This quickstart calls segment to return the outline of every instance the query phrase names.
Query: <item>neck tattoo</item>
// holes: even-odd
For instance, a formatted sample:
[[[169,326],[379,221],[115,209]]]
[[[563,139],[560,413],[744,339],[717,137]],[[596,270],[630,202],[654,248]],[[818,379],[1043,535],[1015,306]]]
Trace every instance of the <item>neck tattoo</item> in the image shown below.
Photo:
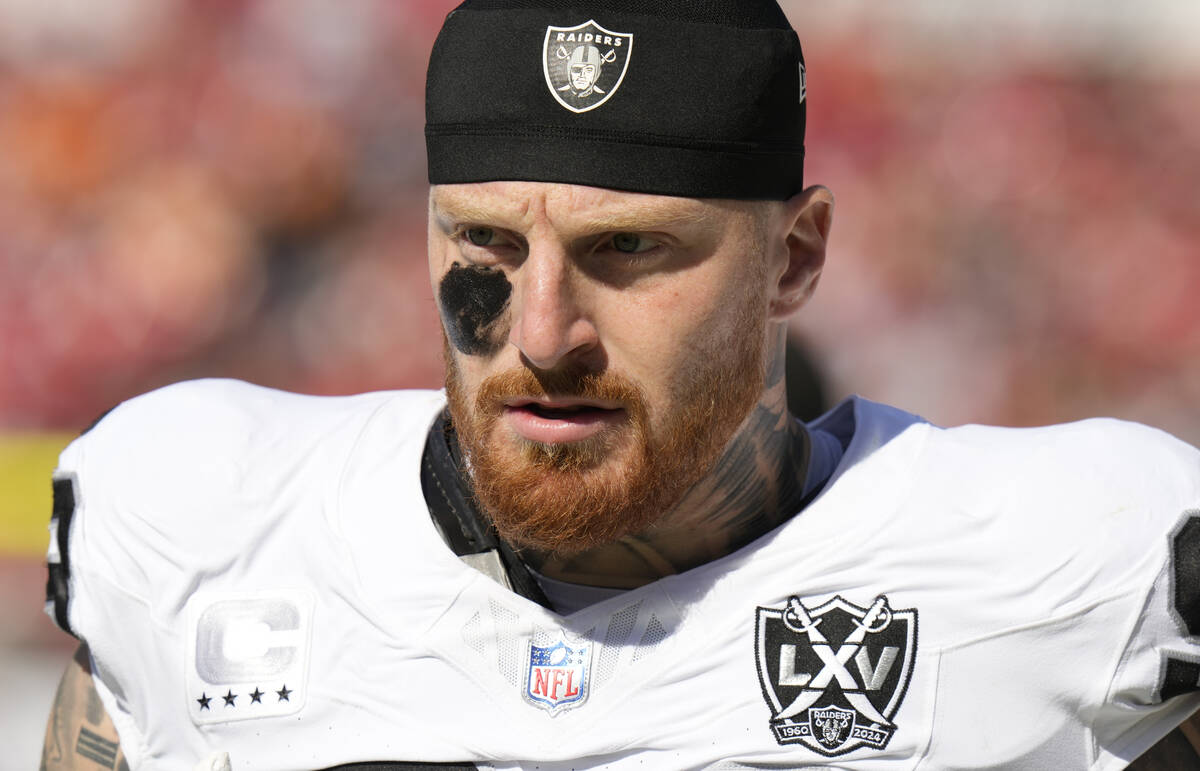
[[[795,515],[802,504],[811,448],[807,429],[787,412],[783,345],[772,346],[763,394],[710,472],[686,494],[681,502],[649,530],[579,554],[569,555],[522,553],[522,557],[540,573],[559,580],[601,586],[632,588],[725,556],[760,537]]]

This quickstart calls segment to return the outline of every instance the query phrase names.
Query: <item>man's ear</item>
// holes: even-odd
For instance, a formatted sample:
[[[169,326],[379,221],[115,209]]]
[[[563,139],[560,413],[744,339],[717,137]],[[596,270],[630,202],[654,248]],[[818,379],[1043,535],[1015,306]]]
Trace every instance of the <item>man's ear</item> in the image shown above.
[[[772,232],[772,238],[784,237],[785,243],[786,263],[774,287],[774,293],[770,305],[770,319],[778,321],[785,319],[801,308],[812,295],[824,264],[827,244],[832,224],[834,204],[833,194],[825,187],[819,185],[808,188],[784,202],[782,220]]]

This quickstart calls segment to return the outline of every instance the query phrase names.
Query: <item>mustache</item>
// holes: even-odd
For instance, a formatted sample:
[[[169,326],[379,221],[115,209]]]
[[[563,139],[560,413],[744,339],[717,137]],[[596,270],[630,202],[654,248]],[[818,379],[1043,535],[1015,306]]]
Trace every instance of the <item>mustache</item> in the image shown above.
[[[481,383],[476,399],[476,408],[483,413],[498,413],[505,399],[522,398],[544,398],[565,397],[617,403],[634,415],[644,415],[646,399],[642,389],[629,379],[612,371],[599,372],[572,370],[536,370],[522,366],[490,376]]]

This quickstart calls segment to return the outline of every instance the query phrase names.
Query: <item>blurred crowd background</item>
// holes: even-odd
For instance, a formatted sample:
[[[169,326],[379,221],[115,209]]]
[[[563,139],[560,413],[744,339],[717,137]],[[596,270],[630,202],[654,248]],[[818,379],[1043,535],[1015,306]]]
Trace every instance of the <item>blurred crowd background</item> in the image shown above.
[[[0,747],[0,769],[35,767],[45,713],[72,643],[40,616],[43,544],[54,455],[68,439],[117,402],[162,384],[192,377],[231,376],[293,391],[332,393],[441,384],[440,335],[424,261],[423,77],[428,51],[450,0],[105,0],[0,0],[0,618]],[[830,401],[855,392],[918,412],[938,423],[984,422],[1029,425],[1103,414],[1141,420],[1200,443],[1200,6],[1190,0],[1015,2],[842,0],[838,3],[785,2],[807,54],[809,112],[807,179],[830,186],[838,202],[829,261],[815,300],[794,322],[794,338]]]

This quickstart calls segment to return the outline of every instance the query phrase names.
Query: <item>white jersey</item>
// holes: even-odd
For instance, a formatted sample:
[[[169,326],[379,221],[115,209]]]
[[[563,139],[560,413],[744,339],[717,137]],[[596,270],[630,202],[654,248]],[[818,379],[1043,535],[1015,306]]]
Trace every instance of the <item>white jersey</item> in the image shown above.
[[[848,445],[824,492],[788,523],[727,557],[617,596],[565,617],[514,594],[458,559],[439,537],[423,499],[418,471],[427,432],[445,404],[438,392],[395,392],[346,397],[303,397],[226,380],[175,385],[126,403],[65,450],[56,478],[74,504],[56,508],[61,538],[49,550],[68,597],[60,618],[91,647],[96,685],[134,769],[182,769],[215,751],[228,751],[235,769],[313,769],[360,761],[472,762],[481,768],[572,769],[826,768],[881,769],[1119,769],[1198,707],[1200,613],[1200,453],[1156,430],[1107,419],[1039,429],[937,428],[901,411],[855,398],[817,422]]]

